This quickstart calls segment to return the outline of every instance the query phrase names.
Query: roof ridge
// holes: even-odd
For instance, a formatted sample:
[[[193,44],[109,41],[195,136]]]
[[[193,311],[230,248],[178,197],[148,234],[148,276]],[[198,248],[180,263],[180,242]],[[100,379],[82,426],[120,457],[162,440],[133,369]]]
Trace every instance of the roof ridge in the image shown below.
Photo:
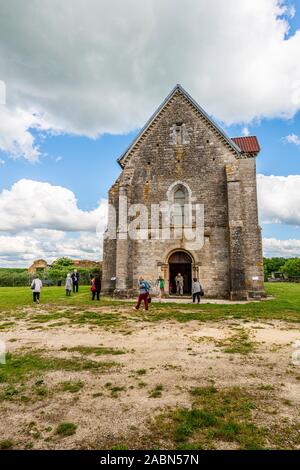
[[[252,135],[242,136],[237,136],[231,137],[231,139],[238,138],[254,138],[252,137],[257,138],[257,136],[253,134]]]
[[[222,136],[227,143],[237,154],[241,155],[241,150],[239,147],[223,130],[207,113],[192,97],[182,86],[182,85],[178,83],[173,88],[170,92],[143,126],[135,138],[122,154],[117,160],[119,164],[123,167],[122,161],[126,156],[133,148],[143,136],[143,135],[147,130],[155,121],[158,116],[164,109],[175,95],[177,91],[180,91],[185,98],[194,106],[199,113],[203,117],[207,120],[217,133],[218,132]]]
[[[260,150],[260,147],[258,139],[256,135],[247,136],[239,136],[230,138],[240,147],[242,153],[254,154],[258,154]]]

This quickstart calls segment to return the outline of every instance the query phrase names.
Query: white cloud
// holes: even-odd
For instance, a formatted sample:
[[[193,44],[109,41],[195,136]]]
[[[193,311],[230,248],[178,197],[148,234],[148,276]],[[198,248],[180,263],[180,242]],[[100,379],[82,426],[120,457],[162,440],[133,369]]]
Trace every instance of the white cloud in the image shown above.
[[[300,226],[300,175],[290,175],[286,177],[280,176],[268,176],[259,174],[257,177],[258,193],[258,200],[260,219],[262,223],[288,224],[296,226]],[[282,240],[274,238],[263,238],[263,248],[264,256],[269,257],[275,256],[282,257],[293,257],[300,256],[300,239],[292,239]]]
[[[284,139],[286,142],[294,144],[298,146],[300,146],[300,137],[294,134],[291,134],[287,136]]]
[[[257,176],[258,196],[260,219],[262,223],[281,223],[295,225],[300,225],[300,175],[278,176],[267,176],[261,174]]]
[[[100,223],[100,230],[104,227],[106,219],[107,207],[107,200],[102,200],[97,208],[91,211],[84,211],[78,208],[76,197],[73,192],[66,188],[59,186],[54,186],[48,183],[25,179],[21,179],[13,185],[10,190],[3,190],[0,194],[0,231],[17,232],[23,230],[28,230],[38,228],[50,229],[66,231],[83,231],[96,232],[96,225]]]
[[[99,260],[102,256],[102,235],[106,224],[107,210],[107,201],[101,201],[97,209],[90,211],[83,211],[79,209],[74,193],[66,188],[41,182],[23,179],[14,184],[10,190],[5,190],[0,193],[0,243],[0,266],[28,266],[34,259],[45,258],[50,262],[60,256],[68,256],[73,258]],[[260,218],[262,223],[282,223],[296,225],[300,225],[300,175],[278,176],[272,176],[258,175],[258,195]],[[274,238],[263,238],[264,252],[266,256],[300,256],[300,240],[278,240]]]
[[[280,240],[273,238],[263,238],[263,247],[264,255],[267,257],[296,257],[300,257],[300,240],[296,239]]]
[[[26,111],[20,108],[14,109],[10,109],[5,106],[0,106],[0,150],[5,152],[14,158],[24,157],[26,159],[32,162],[36,162],[38,159],[41,153],[30,130],[35,129],[41,131],[45,131],[50,129],[49,125],[45,123],[41,116],[32,112]]]
[[[245,126],[244,128],[243,126],[242,132],[241,132],[243,136],[249,136],[250,134],[249,128]]]
[[[48,183],[22,179],[13,185],[10,190],[3,190],[0,194],[0,266],[10,267],[21,266],[29,266],[35,258],[43,258],[50,262],[59,257],[66,256],[75,259],[83,259],[98,260],[102,258],[102,235],[106,226],[107,208],[107,200],[101,200],[98,207],[91,211],[84,211],[78,208],[77,200],[73,192],[66,188],[59,186],[54,186]]]
[[[294,18],[296,14],[296,9],[294,5],[287,5],[286,8],[286,12],[287,16],[291,17],[289,18]]]
[[[98,261],[102,258],[102,239],[94,233],[81,232],[75,237],[70,237],[67,233],[48,230],[48,233],[40,233],[39,231],[27,232],[22,232],[16,235],[0,235],[0,266],[7,267],[27,267],[36,259],[40,258],[45,259],[50,263],[59,257],[67,256],[73,259],[86,259]]]
[[[300,31],[288,37],[289,20],[295,11],[282,0],[185,0],[148,0],[144,2],[137,0],[76,0],[45,0],[41,3],[37,0],[25,2],[11,0],[0,4],[0,17],[5,18],[1,23],[0,36],[0,66],[7,89],[7,122],[1,132],[1,147],[14,156],[23,156],[32,161],[37,159],[40,151],[31,132],[32,127],[95,137],[103,132],[122,133],[142,125],[175,83],[180,82],[209,112],[227,123],[241,122],[245,123],[265,117],[292,117],[300,108]]]

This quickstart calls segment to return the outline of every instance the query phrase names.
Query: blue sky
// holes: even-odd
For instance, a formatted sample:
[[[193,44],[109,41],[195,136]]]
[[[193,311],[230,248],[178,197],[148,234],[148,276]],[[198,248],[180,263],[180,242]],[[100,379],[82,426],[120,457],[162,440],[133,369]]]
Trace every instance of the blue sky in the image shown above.
[[[33,259],[40,256],[51,260],[63,254],[75,257],[99,259],[99,242],[94,236],[93,219],[100,217],[104,228],[105,208],[100,201],[107,198],[107,191],[121,171],[116,160],[134,138],[140,128],[176,83],[180,83],[208,113],[214,117],[229,136],[257,135],[262,150],[257,159],[257,173],[266,176],[259,180],[260,215],[263,231],[265,255],[300,256],[300,69],[300,1],[258,0],[237,3],[231,0],[226,3],[190,0],[188,10],[178,0],[159,2],[150,0],[143,9],[137,0],[127,0],[135,10],[130,16],[124,2],[115,0],[118,10],[104,0],[88,0],[86,9],[80,3],[74,9],[71,1],[65,0],[60,15],[60,22],[56,22],[55,1],[45,0],[36,13],[34,0],[30,0],[24,7],[15,0],[8,4],[0,6],[0,17],[11,18],[0,25],[0,79],[6,84],[6,105],[0,104],[0,221],[0,266],[27,265]],[[161,28],[161,22],[167,19],[172,26],[166,31]],[[54,202],[46,206],[36,198]],[[20,15],[13,15],[16,8],[21,8]],[[45,25],[44,35],[40,28],[41,22]]]
[[[1,169],[1,189],[5,188],[9,189],[15,182],[22,178],[32,179],[66,187],[73,191],[77,195],[79,207],[83,210],[90,210],[97,207],[99,199],[107,197],[107,191],[120,172],[120,168],[116,161],[122,152],[129,144],[137,133],[135,131],[125,135],[104,135],[96,139],[91,139],[86,137],[63,135],[46,137],[41,146],[41,151],[43,155],[38,163],[32,163],[22,159],[13,160],[8,158],[2,151],[0,157],[6,160]]]
[[[291,135],[299,135],[300,127],[300,113],[298,113],[291,119],[286,120],[282,119],[264,119],[254,124],[248,126],[250,134],[257,136],[261,147],[261,151],[257,158],[257,173],[259,174],[280,176],[299,175],[300,171],[300,145],[291,144],[286,141],[286,136]],[[263,230],[262,235],[267,238],[274,237],[280,239],[300,239],[300,229],[298,225],[294,225],[282,223],[278,224],[266,223],[261,223]],[[232,126],[226,129],[230,136],[241,135],[241,126]]]
[[[114,135],[106,134],[95,139],[85,137],[69,135],[47,136],[40,140],[40,148],[42,155],[39,162],[32,163],[22,159],[12,159],[4,152],[0,152],[0,158],[5,161],[1,168],[1,177],[0,190],[9,188],[17,181],[22,178],[32,179],[66,187],[73,191],[77,195],[79,207],[84,210],[90,210],[95,208],[101,198],[106,198],[108,189],[121,172],[117,159],[132,141],[138,132],[137,129],[125,135]],[[258,137],[262,149],[257,159],[257,173],[268,175],[287,176],[291,174],[300,174],[300,146],[286,142],[284,138],[288,135],[300,133],[300,112],[291,119],[264,119],[259,122],[247,125],[250,134]],[[243,125],[226,126],[219,122],[230,137],[242,135]],[[277,229],[281,232],[281,227],[273,226],[274,234]],[[165,90],[167,94],[171,90]]]
[[[65,187],[73,191],[78,200],[78,206],[85,212],[96,208],[100,199],[107,198],[108,189],[118,176],[121,170],[116,160],[132,141],[138,132],[137,129],[125,135],[114,135],[106,134],[95,139],[79,136],[68,135],[46,136],[40,141],[40,148],[42,155],[39,162],[32,163],[22,159],[11,159],[5,152],[0,152],[0,158],[5,161],[1,168],[1,175],[0,190],[9,189],[16,182],[22,178],[32,179]],[[285,140],[286,135],[300,134],[300,112],[291,119],[265,119],[247,126],[250,134],[258,137],[262,149],[257,159],[257,172],[266,175],[286,176],[300,173],[300,147]],[[298,226],[282,224],[263,224],[263,236],[279,238],[279,239],[300,238],[300,230]],[[225,126],[220,122],[230,137],[242,135],[244,126],[240,125]]]

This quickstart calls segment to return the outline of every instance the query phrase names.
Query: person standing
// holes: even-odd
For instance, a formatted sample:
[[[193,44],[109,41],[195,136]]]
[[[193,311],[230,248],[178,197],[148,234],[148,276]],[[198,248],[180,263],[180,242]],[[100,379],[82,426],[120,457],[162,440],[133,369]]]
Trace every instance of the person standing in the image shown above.
[[[157,285],[159,289],[159,299],[163,299],[161,298],[164,297],[164,279],[161,277],[163,276],[159,276],[158,280],[157,281]]]
[[[139,295],[137,303],[135,307],[134,308],[135,310],[139,310],[140,305],[142,301],[144,301],[145,309],[147,312],[149,303],[149,297],[150,285],[147,281],[146,282],[142,276],[139,279],[138,285],[139,289]]]
[[[178,296],[183,296],[184,280],[182,275],[180,274],[182,273],[178,273],[176,277],[175,276],[176,288],[176,292]]]
[[[192,287],[192,292],[193,302],[194,304],[197,298],[197,302],[199,305],[201,298],[201,294],[203,291],[200,283],[198,279],[194,277]]]
[[[40,303],[40,295],[42,287],[42,282],[37,275],[33,280],[31,284],[31,288],[33,293],[33,302],[36,303]]]
[[[77,270],[78,269],[74,269],[74,270],[71,277],[72,277],[73,285],[73,293],[77,292],[78,294],[79,284],[79,274]]]
[[[100,275],[96,275],[92,280],[92,300],[96,300],[95,299],[96,296],[98,301],[100,300],[101,284],[101,280]]]
[[[71,296],[71,293],[73,285],[73,281],[71,276],[70,273],[68,273],[66,279],[65,285],[66,293],[67,296]]]

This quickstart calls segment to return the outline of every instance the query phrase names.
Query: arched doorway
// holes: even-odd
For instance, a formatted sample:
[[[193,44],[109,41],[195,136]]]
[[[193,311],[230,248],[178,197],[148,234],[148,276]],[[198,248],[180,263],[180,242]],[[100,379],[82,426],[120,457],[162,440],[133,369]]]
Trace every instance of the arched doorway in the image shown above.
[[[176,285],[175,278],[180,272],[184,279],[184,295],[191,295],[192,275],[192,260],[191,256],[187,253],[183,251],[176,251],[170,256],[169,261],[169,278],[170,294],[176,294]]]

